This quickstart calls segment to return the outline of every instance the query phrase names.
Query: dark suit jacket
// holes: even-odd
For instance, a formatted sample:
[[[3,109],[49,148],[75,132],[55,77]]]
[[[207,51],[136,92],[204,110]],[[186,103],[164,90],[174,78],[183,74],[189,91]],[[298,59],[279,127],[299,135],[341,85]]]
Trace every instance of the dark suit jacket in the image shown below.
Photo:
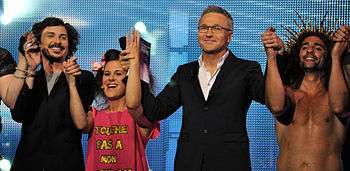
[[[184,171],[198,171],[204,162],[207,170],[235,170],[239,171],[250,170],[249,143],[246,128],[246,117],[248,109],[253,99],[263,104],[264,100],[264,81],[260,66],[257,62],[245,60],[237,58],[230,52],[221,69],[218,75],[206,101],[203,95],[198,78],[199,63],[196,61],[179,66],[176,73],[172,76],[171,80],[155,99],[147,90],[143,92],[142,102],[145,116],[151,121],[164,119],[169,116],[181,106],[183,107],[183,112],[182,125],[177,148],[175,162],[175,170]]]
[[[63,73],[60,75],[49,96],[48,95],[46,80],[43,69],[37,73],[34,82],[34,86],[31,90],[24,86],[16,102],[14,109],[11,111],[12,117],[15,121],[22,123],[22,127],[21,138],[19,143],[11,170],[18,171],[40,171],[44,169],[50,171],[54,170],[61,171],[84,171],[84,162],[81,143],[81,132],[75,126],[72,120],[69,108],[69,91],[65,76]],[[91,72],[86,71],[82,71],[82,75],[77,78],[77,86],[85,111],[87,111],[94,97],[94,92],[96,85],[94,78]]]

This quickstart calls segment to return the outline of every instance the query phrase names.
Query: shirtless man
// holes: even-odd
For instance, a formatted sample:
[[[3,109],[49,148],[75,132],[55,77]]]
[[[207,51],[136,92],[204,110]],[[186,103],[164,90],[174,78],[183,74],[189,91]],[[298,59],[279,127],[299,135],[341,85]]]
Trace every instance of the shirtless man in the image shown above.
[[[284,171],[295,171],[312,170],[317,171],[326,170],[337,171],[343,169],[341,157],[341,153],[345,137],[346,129],[341,121],[343,118],[342,114],[348,101],[348,91],[342,70],[341,58],[346,49],[348,48],[350,31],[348,26],[342,26],[334,35],[332,38],[324,31],[316,31],[305,28],[297,38],[295,43],[290,44],[288,54],[283,56],[289,56],[287,67],[283,76],[285,77],[283,83],[277,65],[277,53],[283,51],[283,44],[280,38],[276,34],[273,29],[269,29],[262,34],[262,39],[267,55],[267,72],[265,86],[266,100],[266,104],[276,118],[276,127],[277,139],[280,149],[279,157],[277,163],[277,170]]]

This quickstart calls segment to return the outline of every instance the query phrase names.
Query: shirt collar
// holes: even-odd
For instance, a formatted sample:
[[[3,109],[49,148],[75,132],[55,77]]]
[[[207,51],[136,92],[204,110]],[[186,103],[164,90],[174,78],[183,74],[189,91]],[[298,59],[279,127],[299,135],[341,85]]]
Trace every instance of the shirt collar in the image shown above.
[[[229,54],[229,50],[227,50],[227,51],[219,60],[217,64],[217,68],[220,68],[223,64],[225,60],[228,56]],[[199,66],[200,67],[205,67],[204,64],[203,60],[202,59],[202,55],[200,55],[198,60]]]

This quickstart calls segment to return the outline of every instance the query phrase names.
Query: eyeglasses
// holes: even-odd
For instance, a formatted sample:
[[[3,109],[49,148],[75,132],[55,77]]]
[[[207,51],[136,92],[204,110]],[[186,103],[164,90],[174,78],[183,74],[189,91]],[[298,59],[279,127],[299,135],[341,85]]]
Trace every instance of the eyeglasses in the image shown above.
[[[226,28],[219,25],[208,26],[206,25],[201,25],[203,26],[199,26],[198,29],[200,33],[206,33],[210,30],[209,29],[214,33],[220,33],[224,30],[228,31],[232,31],[232,29]]]

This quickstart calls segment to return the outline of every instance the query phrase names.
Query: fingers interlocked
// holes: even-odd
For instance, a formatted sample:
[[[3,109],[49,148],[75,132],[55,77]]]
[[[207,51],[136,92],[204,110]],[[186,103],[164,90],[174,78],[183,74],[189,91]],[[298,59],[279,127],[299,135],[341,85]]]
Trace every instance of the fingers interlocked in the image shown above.
[[[76,58],[75,56],[71,58],[66,61],[63,62],[64,69],[64,73],[69,75],[78,76],[76,75],[81,75],[81,71],[79,63],[78,65],[76,61],[77,60],[77,56]]]

